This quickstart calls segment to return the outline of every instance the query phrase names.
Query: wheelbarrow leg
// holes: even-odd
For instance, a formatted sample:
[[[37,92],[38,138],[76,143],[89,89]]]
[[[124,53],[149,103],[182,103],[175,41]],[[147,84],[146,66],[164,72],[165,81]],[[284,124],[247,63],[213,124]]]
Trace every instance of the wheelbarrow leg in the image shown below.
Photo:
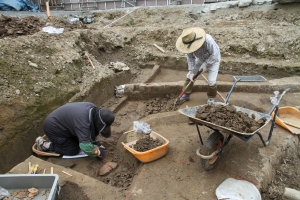
[[[273,130],[275,125],[276,119],[277,113],[278,115],[278,110],[279,110],[278,106],[275,107],[275,111],[272,121],[272,123],[269,134],[267,141],[264,140],[263,137],[260,132],[256,132],[256,133],[260,138],[264,146],[267,146],[270,142],[272,135]]]
[[[201,145],[204,145],[201,135],[199,127],[199,126],[196,122],[196,126],[199,138],[200,138]]]

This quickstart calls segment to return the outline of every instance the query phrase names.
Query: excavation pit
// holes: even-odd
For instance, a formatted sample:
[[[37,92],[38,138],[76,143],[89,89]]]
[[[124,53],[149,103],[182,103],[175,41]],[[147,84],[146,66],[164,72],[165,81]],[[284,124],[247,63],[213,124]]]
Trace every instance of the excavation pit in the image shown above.
[[[8,37],[1,39],[1,79],[0,83],[2,94],[0,134],[8,137],[1,139],[1,173],[27,173],[28,162],[37,163],[48,173],[50,168],[54,166],[54,172],[60,176],[60,186],[67,182],[83,195],[87,194],[90,199],[215,199],[214,190],[225,178],[232,177],[250,181],[265,194],[278,199],[282,186],[277,180],[283,180],[285,185],[292,184],[299,179],[299,169],[287,170],[297,166],[297,158],[298,139],[281,128],[276,126],[270,144],[265,148],[256,137],[246,143],[235,139],[226,147],[219,163],[213,171],[206,172],[201,168],[199,158],[194,154],[199,145],[199,140],[195,126],[188,125],[188,120],[177,112],[178,108],[189,107],[206,104],[206,81],[200,77],[195,84],[195,90],[190,100],[174,109],[172,105],[181,91],[183,81],[186,75],[186,58],[175,50],[174,44],[182,28],[200,23],[217,39],[222,53],[222,61],[218,81],[218,90],[225,97],[231,86],[233,75],[256,75],[261,74],[269,81],[261,83],[238,83],[228,102],[235,105],[264,113],[271,109],[270,98],[275,90],[283,91],[288,86],[292,90],[284,96],[280,106],[299,106],[299,64],[297,43],[299,23],[293,16],[299,16],[299,9],[297,5],[289,6],[268,5],[245,9],[241,12],[236,8],[232,8],[229,13],[223,10],[218,10],[212,14],[208,13],[201,14],[201,7],[193,5],[192,8],[185,7],[166,9],[137,10],[138,19],[134,25],[129,25],[126,18],[108,29],[103,29],[103,25],[113,21],[115,16],[107,13],[98,13],[99,20],[93,20],[93,24],[88,25],[89,29],[77,29],[67,28],[63,35],[54,35],[38,32],[30,36],[25,35],[14,38]],[[45,116],[56,107],[70,101],[90,101],[113,109],[116,114],[112,137],[107,139],[100,138],[108,153],[106,160],[85,158],[69,160],[53,157],[38,157],[31,152],[31,147],[36,137],[43,134],[40,126]],[[152,163],[142,164],[121,145],[128,139],[122,134],[130,129],[134,120],[147,121],[155,131],[160,133],[170,141],[168,154]],[[117,167],[104,176],[97,175],[96,171],[108,162],[118,163]],[[114,98],[114,86],[126,84],[130,90],[121,98]],[[127,64],[131,71],[119,71],[113,68],[118,61]],[[87,58],[81,55],[87,50],[96,68],[95,71]],[[206,140],[211,130],[200,127]],[[163,53],[153,46],[153,41],[167,51]],[[262,131],[264,137],[270,128],[268,124]],[[153,72],[155,66],[160,66],[160,73]],[[62,26],[53,19],[52,24]],[[62,173],[63,170],[73,175],[72,176]],[[222,101],[218,95],[215,101]],[[188,187],[190,192],[184,192]]]

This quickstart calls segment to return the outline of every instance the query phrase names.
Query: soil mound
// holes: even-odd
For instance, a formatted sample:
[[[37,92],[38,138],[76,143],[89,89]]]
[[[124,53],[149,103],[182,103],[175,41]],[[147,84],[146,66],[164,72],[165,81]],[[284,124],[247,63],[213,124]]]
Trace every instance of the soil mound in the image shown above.
[[[254,115],[252,114],[251,118],[245,113],[244,113],[240,111],[236,111],[235,107],[231,105],[218,105],[210,104],[212,105],[207,105],[199,108],[196,115],[196,118],[213,123],[220,126],[226,127],[239,132],[250,133],[254,132],[264,125],[266,121],[266,118],[262,118],[257,121],[256,120]]]
[[[15,38],[20,36],[31,35],[42,30],[42,27],[49,26],[63,27],[64,28],[68,31],[75,29],[87,29],[87,27],[82,21],[70,22],[60,18],[55,18],[51,19],[51,22],[47,22],[46,20],[32,16],[28,16],[23,18],[4,16],[6,15],[0,15],[0,39],[4,38],[5,37],[11,37]]]
[[[165,143],[159,140],[160,139],[155,139],[149,136],[149,135],[147,136],[142,138],[137,141],[135,145],[133,145],[133,147],[136,151],[140,152],[144,152],[155,148],[163,145]]]

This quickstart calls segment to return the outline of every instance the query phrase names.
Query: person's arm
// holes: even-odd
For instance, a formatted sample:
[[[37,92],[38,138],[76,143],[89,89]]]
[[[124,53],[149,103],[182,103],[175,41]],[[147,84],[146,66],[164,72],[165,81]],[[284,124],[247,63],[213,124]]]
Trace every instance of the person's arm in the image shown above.
[[[86,142],[88,143],[79,143],[79,146],[81,150],[89,156],[94,157],[98,156],[98,154],[94,152],[97,148],[98,150],[98,148],[94,146],[91,142]]]
[[[207,49],[209,56],[204,62],[201,66],[202,69],[206,69],[204,68],[209,67],[213,64],[220,61],[220,51],[218,46],[211,36],[207,36],[207,40],[206,41],[207,45]]]
[[[190,54],[186,54],[187,61],[188,65],[188,71],[193,71],[194,70],[195,62],[195,57],[193,53],[188,53]]]

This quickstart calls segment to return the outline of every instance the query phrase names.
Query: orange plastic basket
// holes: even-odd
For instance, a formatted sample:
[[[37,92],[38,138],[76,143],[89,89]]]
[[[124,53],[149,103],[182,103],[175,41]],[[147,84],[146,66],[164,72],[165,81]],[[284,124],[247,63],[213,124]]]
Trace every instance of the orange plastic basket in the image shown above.
[[[300,134],[300,111],[294,107],[286,106],[288,107],[279,107],[278,113],[279,113],[277,118],[276,116],[276,124],[277,124],[294,134]],[[272,118],[274,115],[275,110],[272,114]]]
[[[122,143],[125,149],[126,149],[131,153],[139,160],[144,163],[147,163],[158,159],[166,155],[168,148],[169,141],[165,138],[157,133],[153,131],[150,133],[150,137],[164,141],[164,144],[160,146],[150,150],[143,152],[139,152],[130,147],[130,146],[135,144],[137,141],[137,140],[127,143]]]

